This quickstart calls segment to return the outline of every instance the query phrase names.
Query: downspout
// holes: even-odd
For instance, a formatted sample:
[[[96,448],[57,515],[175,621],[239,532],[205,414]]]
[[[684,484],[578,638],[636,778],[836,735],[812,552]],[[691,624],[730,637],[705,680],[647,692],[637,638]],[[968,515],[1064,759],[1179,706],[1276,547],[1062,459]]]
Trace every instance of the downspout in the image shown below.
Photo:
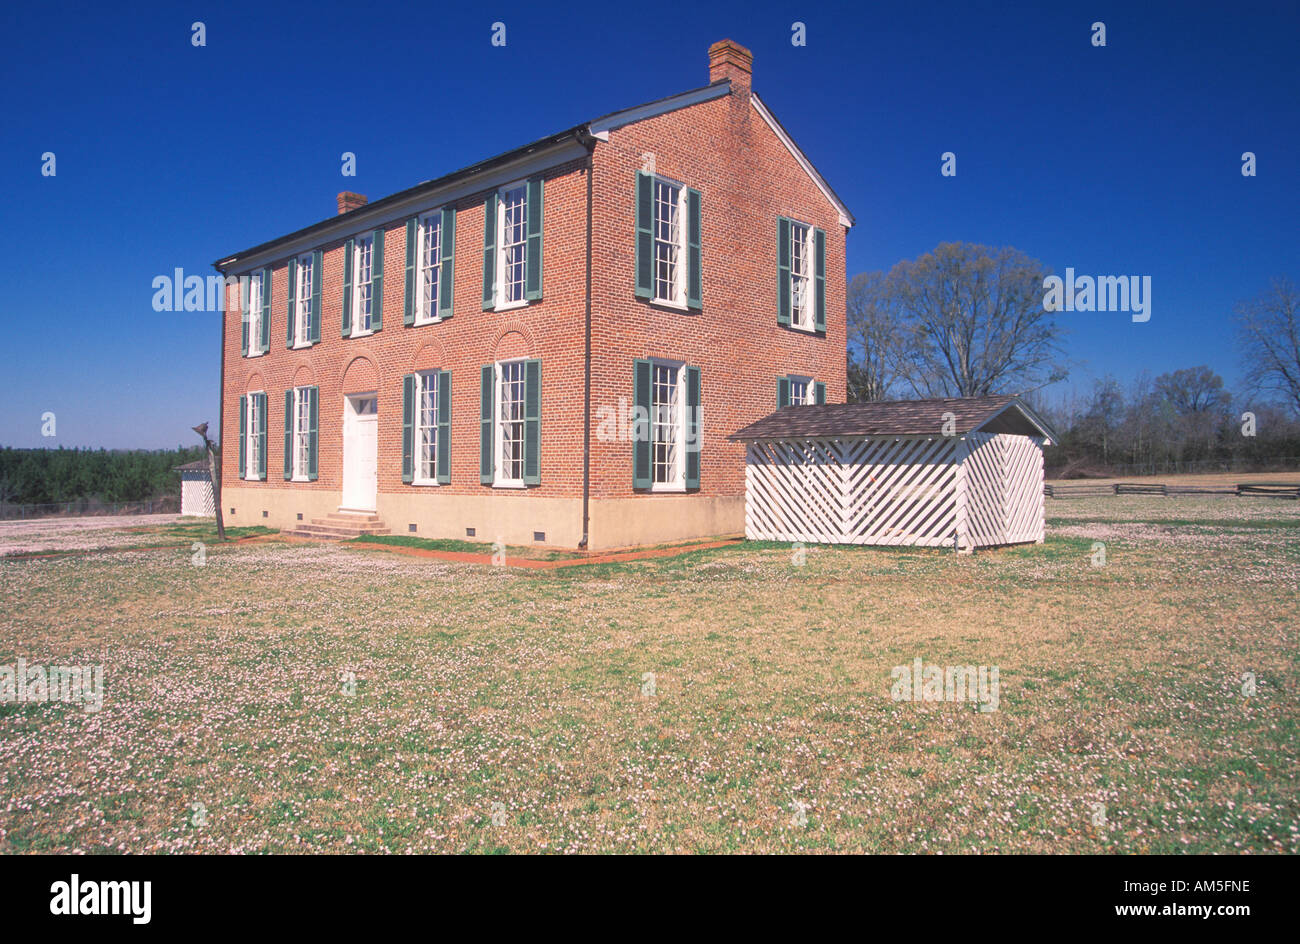
[[[588,548],[589,526],[591,427],[592,308],[593,199],[594,150],[597,140],[587,127],[578,131],[578,140],[587,148],[586,171],[587,180],[586,209],[585,296],[584,363],[584,418],[583,463],[582,535],[578,547],[584,550]]]
[[[218,445],[213,485],[214,510],[218,521],[222,521],[221,512],[222,493],[221,480],[224,476],[224,410],[225,352],[225,336],[229,289],[226,272],[214,265],[215,269],[221,274],[223,286],[222,294],[220,342],[220,369],[218,419],[216,440]]]

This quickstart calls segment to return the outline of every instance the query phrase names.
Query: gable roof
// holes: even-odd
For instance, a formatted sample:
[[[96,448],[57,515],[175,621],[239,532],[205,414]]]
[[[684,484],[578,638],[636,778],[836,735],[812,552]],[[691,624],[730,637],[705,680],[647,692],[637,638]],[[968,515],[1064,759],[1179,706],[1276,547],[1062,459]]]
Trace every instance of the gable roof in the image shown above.
[[[798,439],[818,437],[939,436],[944,428],[945,414],[952,414],[954,435],[964,435],[971,432],[1006,433],[1045,437],[1050,443],[1056,440],[1055,432],[1016,396],[995,396],[784,407],[728,436],[729,441],[749,441],[763,439]]]
[[[723,96],[731,92],[731,81],[724,79],[705,86],[607,114],[439,177],[376,200],[349,212],[332,216],[288,234],[226,256],[214,262],[213,267],[224,274],[229,269],[243,269],[262,262],[272,250],[282,250],[277,255],[290,255],[283,250],[296,243],[329,241],[330,237],[352,232],[396,219],[414,203],[427,200],[436,194],[465,189],[463,185],[477,177],[485,177],[495,171],[514,167],[544,154],[552,153],[556,164],[572,159],[574,150],[591,149],[599,141],[608,141],[610,130]],[[854,219],[843,203],[766,106],[750,91],[751,103],[838,212],[842,225],[853,226]],[[473,183],[488,188],[484,179]]]
[[[750,99],[753,106],[787,149],[827,199],[835,206],[839,213],[841,226],[852,227],[855,223],[855,219],[846,206],[795,142],[780,122],[751,89]]]

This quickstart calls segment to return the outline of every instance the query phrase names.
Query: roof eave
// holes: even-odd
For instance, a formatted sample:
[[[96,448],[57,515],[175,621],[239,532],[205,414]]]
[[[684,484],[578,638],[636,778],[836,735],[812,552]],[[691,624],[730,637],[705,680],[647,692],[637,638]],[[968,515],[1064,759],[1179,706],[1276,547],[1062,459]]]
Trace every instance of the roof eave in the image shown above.
[[[824,178],[770,109],[763,103],[756,93],[751,90],[750,99],[753,106],[816,185],[839,212],[841,225],[850,228],[855,225],[856,220],[843,201]]]
[[[1013,396],[1009,401],[973,426],[971,431],[977,431],[1000,416],[1012,407],[1016,407],[1031,424],[1037,427],[1045,440],[1045,445],[1055,445],[1058,438],[1051,426],[1017,396]]]
[[[585,127],[597,139],[607,142],[609,131],[634,123],[725,96],[730,93],[730,79],[723,79],[705,86],[607,114],[588,122]]]
[[[224,274],[227,269],[242,259],[267,253],[280,246],[289,244],[334,227],[345,217],[350,228],[365,229],[366,221],[380,219],[388,209],[423,195],[430,195],[475,176],[533,155],[560,148],[575,140],[583,140],[589,126],[584,123],[460,169],[387,196],[345,214],[337,214],[298,230],[215,261],[213,267]]]

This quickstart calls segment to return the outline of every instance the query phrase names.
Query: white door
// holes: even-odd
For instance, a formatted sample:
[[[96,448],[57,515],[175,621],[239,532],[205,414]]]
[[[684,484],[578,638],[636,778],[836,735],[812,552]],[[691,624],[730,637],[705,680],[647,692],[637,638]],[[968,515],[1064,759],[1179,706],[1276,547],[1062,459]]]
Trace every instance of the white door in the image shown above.
[[[345,396],[344,435],[344,461],[343,490],[341,510],[372,511],[376,510],[377,476],[377,394],[363,394]]]

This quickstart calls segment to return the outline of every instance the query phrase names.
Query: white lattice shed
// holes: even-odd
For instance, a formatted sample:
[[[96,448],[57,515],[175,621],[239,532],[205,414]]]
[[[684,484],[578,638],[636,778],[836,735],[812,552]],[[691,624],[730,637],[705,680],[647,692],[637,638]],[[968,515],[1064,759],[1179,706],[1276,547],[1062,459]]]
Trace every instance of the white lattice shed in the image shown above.
[[[215,505],[212,478],[207,460],[199,460],[174,468],[181,473],[181,515],[190,516],[215,517]]]
[[[1052,443],[1052,430],[1015,396],[986,397],[786,407],[732,434],[730,440],[746,442],[746,535],[749,539],[843,544],[953,546],[964,549],[1043,541],[1043,446]]]

